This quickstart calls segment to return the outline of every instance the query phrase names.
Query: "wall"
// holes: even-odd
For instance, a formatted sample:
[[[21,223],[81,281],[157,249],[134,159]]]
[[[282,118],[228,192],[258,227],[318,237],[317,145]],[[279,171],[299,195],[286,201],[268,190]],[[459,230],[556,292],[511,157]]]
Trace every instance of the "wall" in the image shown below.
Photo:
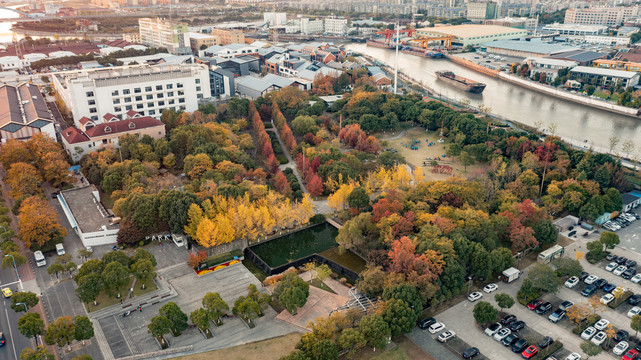
[[[110,230],[102,231],[87,233],[83,233],[78,229],[78,233],[82,241],[84,246],[95,246],[111,244],[116,244],[117,238],[118,229],[114,230]]]
[[[210,249],[209,250],[210,256],[214,256],[229,252],[233,250],[243,250],[248,247],[248,243],[247,239],[236,239],[231,242],[226,244],[219,245]]]

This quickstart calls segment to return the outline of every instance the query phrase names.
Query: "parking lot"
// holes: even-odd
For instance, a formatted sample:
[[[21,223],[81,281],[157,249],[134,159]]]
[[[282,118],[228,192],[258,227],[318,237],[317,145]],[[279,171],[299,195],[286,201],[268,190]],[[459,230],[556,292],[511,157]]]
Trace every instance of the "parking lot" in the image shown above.
[[[626,227],[620,229],[615,232],[619,236],[620,240],[620,244],[619,246],[627,250],[631,250],[641,254],[641,221],[635,221]],[[639,215],[640,212],[638,208],[631,212]]]

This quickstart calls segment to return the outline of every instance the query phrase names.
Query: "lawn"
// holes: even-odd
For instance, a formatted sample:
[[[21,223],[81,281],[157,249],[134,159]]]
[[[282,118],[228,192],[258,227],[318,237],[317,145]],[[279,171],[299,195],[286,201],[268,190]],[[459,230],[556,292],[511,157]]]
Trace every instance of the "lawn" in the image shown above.
[[[246,344],[209,352],[176,358],[176,359],[189,360],[229,359],[244,360],[251,360],[255,359],[266,360],[277,360],[293,351],[301,336],[301,333],[291,333],[286,335],[266,340]]]
[[[398,346],[388,351],[381,352],[380,349],[375,352],[369,347],[357,354],[354,358],[361,360],[407,360],[416,359],[437,360],[406,337],[402,336],[394,340]]]
[[[325,284],[318,279],[316,278],[315,278],[311,281],[310,285],[315,287],[335,294],[335,292]]]
[[[143,282],[139,281],[136,281],[133,292],[133,296],[139,296],[148,293],[157,289],[156,285],[152,279],[149,280],[145,282],[144,281],[145,289],[141,289]]]
[[[94,306],[93,303],[86,304],[87,311],[90,312],[102,309],[106,307],[120,303],[120,298],[117,298],[115,292],[113,296],[111,296],[104,290],[100,292],[100,293],[96,299],[98,305]],[[156,285],[150,280],[146,285],[146,290],[141,290],[140,288],[141,284],[137,282],[134,290],[133,297],[137,296],[153,291],[157,289]],[[121,295],[123,300],[127,295],[135,278],[134,279],[133,275],[128,283],[120,287],[119,292]]]

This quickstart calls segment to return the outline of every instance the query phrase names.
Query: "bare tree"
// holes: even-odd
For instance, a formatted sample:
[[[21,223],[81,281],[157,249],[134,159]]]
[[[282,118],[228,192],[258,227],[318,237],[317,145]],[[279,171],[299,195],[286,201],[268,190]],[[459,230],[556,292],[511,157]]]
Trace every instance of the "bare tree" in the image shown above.
[[[619,138],[615,136],[611,136],[609,139],[609,149],[610,153],[613,153],[615,148],[616,148],[620,141],[620,139]]]
[[[558,123],[556,122],[552,122],[548,127],[548,131],[554,136],[555,136],[558,129]]]
[[[622,150],[628,160],[630,157],[630,153],[631,153],[635,150],[635,146],[633,141],[631,140],[627,140],[623,142],[622,146]]]

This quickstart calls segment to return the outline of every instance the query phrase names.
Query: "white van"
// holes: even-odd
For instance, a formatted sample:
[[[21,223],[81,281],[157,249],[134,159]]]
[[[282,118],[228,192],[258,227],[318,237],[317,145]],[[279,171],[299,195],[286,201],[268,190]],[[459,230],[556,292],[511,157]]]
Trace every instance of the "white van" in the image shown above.
[[[57,255],[60,256],[65,254],[65,250],[63,246],[63,244],[59,243],[60,244],[56,244],[56,247]]]
[[[34,252],[34,258],[37,266],[39,267],[46,266],[46,260],[43,254],[40,250]]]
[[[184,237],[183,235],[173,234],[172,235],[172,239],[175,244],[177,247],[181,247],[185,245]]]

